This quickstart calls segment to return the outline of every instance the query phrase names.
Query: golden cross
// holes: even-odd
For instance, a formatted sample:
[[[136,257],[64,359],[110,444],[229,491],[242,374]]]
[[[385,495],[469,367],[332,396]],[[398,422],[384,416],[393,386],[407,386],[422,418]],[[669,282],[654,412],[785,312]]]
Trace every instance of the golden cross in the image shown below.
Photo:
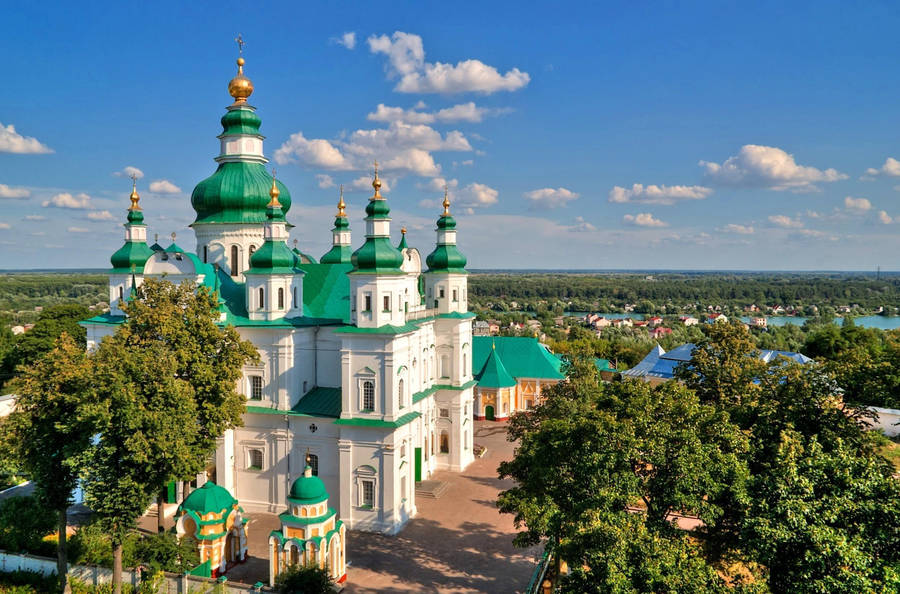
[[[378,173],[378,163],[376,159],[374,162],[374,169],[375,177],[377,177]]]
[[[239,46],[239,55],[242,55],[243,45],[244,47],[245,43],[242,38],[241,34],[240,33],[236,39],[235,37],[235,40]]]

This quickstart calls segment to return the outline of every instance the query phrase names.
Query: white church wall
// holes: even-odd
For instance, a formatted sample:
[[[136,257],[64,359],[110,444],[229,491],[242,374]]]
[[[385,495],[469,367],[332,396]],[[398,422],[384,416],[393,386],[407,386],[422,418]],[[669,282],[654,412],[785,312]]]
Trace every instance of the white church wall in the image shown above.
[[[341,337],[333,332],[333,327],[320,327],[315,336],[315,360],[316,372],[315,381],[317,386],[336,387],[341,387]]]

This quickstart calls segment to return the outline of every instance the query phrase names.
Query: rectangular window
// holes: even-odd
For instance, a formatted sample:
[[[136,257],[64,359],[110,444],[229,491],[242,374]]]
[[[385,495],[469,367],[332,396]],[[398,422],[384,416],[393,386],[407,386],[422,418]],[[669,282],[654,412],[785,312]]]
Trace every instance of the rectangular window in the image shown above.
[[[371,312],[372,308],[372,297],[370,293],[366,293],[364,296],[364,307],[363,311],[366,312]]]
[[[406,443],[404,442],[401,446],[400,452],[400,456],[401,458],[405,458],[406,454]]]
[[[401,500],[406,500],[407,496],[407,483],[406,476],[402,476],[401,479]]]
[[[263,451],[260,449],[249,449],[248,452],[248,457],[247,466],[248,470],[263,470]]]
[[[375,480],[362,480],[361,484],[362,488],[362,492],[361,494],[362,498],[361,505],[365,507],[374,508],[375,500]]]
[[[442,287],[440,288],[439,289],[439,298],[444,298],[445,296],[445,291],[443,287]]]
[[[391,310],[391,299],[389,295],[384,295],[383,298],[383,311],[388,312]]]
[[[443,418],[449,418],[450,416],[449,409],[444,408],[440,408],[442,409],[439,409],[439,416]]]
[[[262,400],[263,384],[263,378],[260,376],[250,376],[250,400]]]
[[[374,411],[375,407],[375,395],[374,382],[369,380],[363,381],[362,391],[363,389],[362,408],[363,411]]]

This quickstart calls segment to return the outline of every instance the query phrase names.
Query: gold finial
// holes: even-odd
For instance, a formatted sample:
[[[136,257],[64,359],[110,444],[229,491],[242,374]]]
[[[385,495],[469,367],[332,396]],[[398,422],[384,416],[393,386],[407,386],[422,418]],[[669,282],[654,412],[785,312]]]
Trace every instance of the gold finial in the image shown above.
[[[268,203],[267,208],[280,208],[281,206],[278,200],[280,193],[276,183],[276,171],[274,168],[272,171],[273,182],[272,180],[272,186],[269,193],[271,198],[270,202]]]
[[[234,105],[245,104],[248,98],[254,90],[253,85],[249,78],[245,77],[243,73],[243,66],[245,62],[242,56],[242,51],[245,44],[240,33],[235,40],[238,44],[239,48],[239,58],[237,59],[238,71],[237,75],[230,81],[228,87],[229,93],[235,100]]]
[[[176,238],[176,232],[173,231],[171,234],[171,238],[173,243],[175,242]]]
[[[138,193],[136,189],[136,183],[137,175],[132,173],[131,177],[133,182],[133,187],[132,192],[130,195],[131,204],[130,211],[142,210],[138,204],[140,198]]]
[[[449,196],[448,194],[449,190],[447,185],[445,183],[444,192],[444,199],[442,203],[444,210],[441,216],[449,216],[450,214],[449,208],[450,204]]]
[[[337,217],[346,217],[345,211],[346,205],[343,198],[343,186],[341,183],[340,188],[340,196],[338,206],[338,210]]]
[[[304,473],[304,477],[312,477],[312,472],[310,454],[309,447],[307,449],[305,460],[306,464],[305,465]]]
[[[407,233],[407,230],[405,226],[403,227],[401,227],[401,234],[404,235]]]
[[[373,200],[378,199],[383,199],[380,193],[380,189],[382,185],[381,181],[378,177],[378,164],[377,159],[374,163],[374,179],[372,185],[375,190],[375,192],[372,198]]]

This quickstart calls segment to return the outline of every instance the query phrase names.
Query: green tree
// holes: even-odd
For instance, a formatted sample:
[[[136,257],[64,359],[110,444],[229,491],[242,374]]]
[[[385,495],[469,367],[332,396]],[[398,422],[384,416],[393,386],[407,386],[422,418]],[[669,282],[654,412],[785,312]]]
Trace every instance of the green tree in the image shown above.
[[[747,448],[746,439],[715,406],[701,404],[693,393],[673,383],[655,389],[644,383],[626,382],[600,387],[592,368],[575,357],[567,381],[553,386],[540,406],[509,421],[509,439],[519,441],[514,459],[499,466],[500,477],[516,479],[518,485],[501,493],[497,502],[502,513],[512,513],[519,531],[513,543],[526,547],[548,539],[548,550],[580,570],[578,583],[617,581],[622,588],[607,591],[640,591],[647,584],[678,583],[676,555],[671,556],[672,563],[658,563],[658,556],[639,554],[668,546],[675,548],[693,546],[696,550],[684,553],[699,573],[718,583],[714,572],[704,563],[697,547],[688,543],[672,525],[672,513],[694,515],[713,526],[723,512],[717,505],[723,493],[743,484],[746,474],[741,455]],[[647,564],[631,573],[615,569],[625,554]],[[639,517],[641,527],[634,528],[634,517]]]
[[[198,289],[191,283],[174,284],[164,280],[146,279],[136,292],[136,297],[123,307],[128,318],[116,332],[124,348],[131,350],[158,347],[171,354],[175,362],[174,377],[191,385],[196,417],[190,425],[190,439],[181,440],[183,446],[166,459],[156,485],[159,509],[162,509],[162,488],[169,480],[186,480],[203,471],[216,447],[216,441],[227,430],[241,425],[246,399],[235,390],[245,362],[258,359],[258,353],[252,343],[241,338],[233,327],[220,327],[217,296],[203,287]],[[164,531],[163,516],[160,512],[158,530]]]
[[[277,576],[275,586],[275,592],[282,594],[331,594],[334,590],[334,582],[326,568],[320,568],[316,564],[304,566],[291,566]]]
[[[58,516],[58,572],[62,589],[66,586],[67,563],[66,539],[67,509],[72,502],[72,495],[76,486],[85,454],[90,448],[96,417],[93,402],[93,380],[90,363],[82,346],[78,344],[64,331],[56,341],[53,349],[23,370],[14,385],[18,394],[15,411],[9,417],[10,431],[6,434],[9,439],[3,446],[13,452],[36,486],[38,498]]]
[[[161,479],[180,463],[175,458],[184,455],[189,446],[196,438],[196,408],[190,384],[176,376],[177,363],[174,355],[160,344],[148,344],[138,349],[127,347],[119,333],[102,341],[94,358],[98,400],[103,413],[97,429],[95,446],[91,449],[84,479],[86,501],[110,536],[113,550],[113,584],[117,594],[121,592],[122,548],[129,531],[133,529],[139,516],[146,510]]]
[[[0,501],[0,549],[12,552],[23,552],[35,554],[43,554],[47,544],[42,539],[57,528],[56,516],[47,514],[42,502],[33,497],[27,497],[15,496]]]
[[[29,365],[54,348],[57,338],[65,332],[78,345],[83,349],[86,343],[86,330],[77,323],[91,316],[91,312],[86,307],[76,304],[60,304],[47,307],[41,313],[33,328],[17,337],[15,346],[7,355],[7,364],[10,371],[14,371],[18,366]]]

